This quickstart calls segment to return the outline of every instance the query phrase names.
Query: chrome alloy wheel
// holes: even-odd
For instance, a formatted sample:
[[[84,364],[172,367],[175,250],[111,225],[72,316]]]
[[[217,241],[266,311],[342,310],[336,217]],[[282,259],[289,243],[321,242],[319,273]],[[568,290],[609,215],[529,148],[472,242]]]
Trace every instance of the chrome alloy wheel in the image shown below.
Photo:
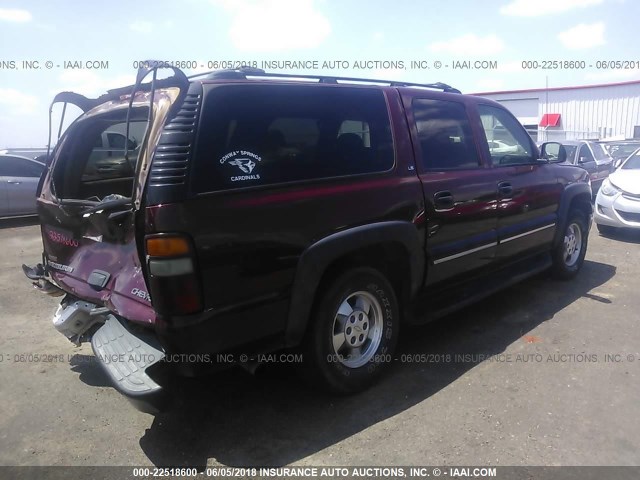
[[[565,264],[569,267],[574,266],[579,259],[582,247],[582,232],[580,226],[575,223],[571,223],[567,228],[564,239],[564,258]]]
[[[383,312],[379,301],[370,293],[363,291],[359,291],[349,295],[341,304],[335,316],[333,324],[333,348],[338,360],[345,366],[349,368],[358,368],[370,361],[379,347],[381,341],[383,328]]]

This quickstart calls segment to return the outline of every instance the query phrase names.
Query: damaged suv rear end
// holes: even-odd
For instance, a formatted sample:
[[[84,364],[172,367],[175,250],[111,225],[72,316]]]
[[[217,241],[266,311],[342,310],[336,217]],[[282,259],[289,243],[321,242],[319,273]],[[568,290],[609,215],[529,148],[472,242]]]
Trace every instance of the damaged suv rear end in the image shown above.
[[[59,94],[53,102],[78,105],[84,112],[59,139],[38,192],[38,207],[44,250],[41,264],[34,267],[23,266],[24,271],[38,289],[52,296],[64,296],[53,319],[56,329],[77,345],[90,340],[95,354],[118,390],[146,410],[155,402],[148,402],[162,389],[148,373],[165,355],[153,331],[157,320],[150,289],[158,294],[159,307],[189,313],[200,308],[200,294],[194,281],[195,264],[190,257],[190,242],[180,235],[148,234],[145,209],[148,178],[156,185],[170,184],[183,173],[189,153],[190,139],[194,134],[198,95],[189,95],[189,80],[177,69],[172,77],[157,80],[157,69],[139,70],[136,85],[112,91],[95,100],[66,92]],[[118,147],[105,151],[104,138],[125,139]],[[153,77],[150,83],[141,83],[149,73]]]

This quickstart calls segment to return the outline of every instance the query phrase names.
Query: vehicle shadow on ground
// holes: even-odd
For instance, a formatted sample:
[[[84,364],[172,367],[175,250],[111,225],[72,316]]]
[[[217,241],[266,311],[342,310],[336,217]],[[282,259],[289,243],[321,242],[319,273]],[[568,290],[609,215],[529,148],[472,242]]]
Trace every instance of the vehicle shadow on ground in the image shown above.
[[[610,232],[606,232],[606,234],[599,234],[603,237],[614,241],[618,241],[627,243],[640,244],[640,230],[626,229],[617,229]]]
[[[70,370],[79,374],[79,380],[90,386],[97,387],[107,387],[112,386],[107,377],[102,370],[102,367],[100,366],[96,357],[92,355],[78,354],[74,354],[69,360]]]
[[[39,218],[36,216],[25,216],[27,217],[4,218],[0,217],[0,229],[39,225]]]
[[[231,466],[279,466],[300,460],[418,404],[452,383],[480,362],[409,363],[394,361],[380,383],[364,393],[347,397],[330,396],[306,387],[290,366],[267,367],[253,376],[236,369],[210,377],[180,381],[174,393],[176,397],[173,408],[156,416],[151,426],[140,440],[140,446],[151,462],[158,466],[174,465],[204,467],[209,459]],[[491,355],[500,353],[529,332],[581,297],[600,300],[589,292],[611,279],[616,273],[615,267],[587,260],[580,275],[570,283],[551,280],[547,274],[540,275],[471,307],[425,326],[404,330],[395,358],[411,353]]]

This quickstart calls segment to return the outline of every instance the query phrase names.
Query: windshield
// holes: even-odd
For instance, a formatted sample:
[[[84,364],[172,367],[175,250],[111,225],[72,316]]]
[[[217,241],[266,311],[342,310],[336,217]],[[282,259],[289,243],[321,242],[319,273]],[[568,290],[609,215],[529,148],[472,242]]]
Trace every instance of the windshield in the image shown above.
[[[564,148],[566,152],[566,155],[567,161],[572,162],[575,157],[575,154],[577,146],[575,145],[564,145]]]
[[[619,158],[626,158],[634,152],[640,145],[640,144],[614,144],[609,146],[609,151],[612,156]]]
[[[640,169],[640,148],[636,153],[625,162],[621,168],[624,169]]]
[[[609,160],[610,158],[603,144],[592,144],[592,150],[594,154],[596,160]]]

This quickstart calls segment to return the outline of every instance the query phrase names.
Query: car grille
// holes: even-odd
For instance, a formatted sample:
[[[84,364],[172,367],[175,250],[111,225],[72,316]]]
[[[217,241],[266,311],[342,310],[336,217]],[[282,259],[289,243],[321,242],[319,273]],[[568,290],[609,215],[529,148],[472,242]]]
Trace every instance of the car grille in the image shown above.
[[[626,221],[631,222],[640,223],[640,213],[624,212],[626,211],[617,210],[617,212],[620,216],[620,217]]]

